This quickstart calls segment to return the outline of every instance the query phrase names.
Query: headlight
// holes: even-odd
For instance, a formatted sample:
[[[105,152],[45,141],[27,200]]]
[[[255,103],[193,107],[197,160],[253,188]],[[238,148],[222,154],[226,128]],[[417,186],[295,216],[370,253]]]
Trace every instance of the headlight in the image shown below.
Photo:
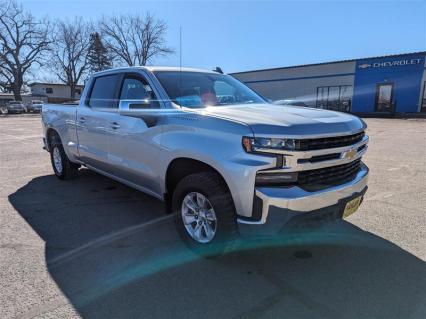
[[[272,138],[254,137],[256,138],[247,137],[243,137],[242,144],[246,152],[252,153],[253,152],[262,152],[273,153],[273,150],[295,150],[296,146],[296,140],[292,139]]]

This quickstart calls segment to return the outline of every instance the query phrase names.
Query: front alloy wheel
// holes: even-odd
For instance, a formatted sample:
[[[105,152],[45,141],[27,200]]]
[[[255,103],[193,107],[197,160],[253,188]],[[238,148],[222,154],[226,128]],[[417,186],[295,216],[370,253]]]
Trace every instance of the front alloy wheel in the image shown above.
[[[217,221],[216,214],[209,200],[202,194],[198,192],[192,192],[185,196],[182,203],[181,214],[185,229],[194,240],[200,243],[208,243],[213,239],[216,233],[217,225]]]
[[[199,172],[184,177],[177,185],[173,193],[172,204],[172,209],[175,214],[175,222],[179,235],[188,247],[196,253],[207,257],[220,255],[228,251],[232,250],[238,236],[238,230],[235,209],[232,197],[227,186],[223,180],[218,174],[211,172]]]

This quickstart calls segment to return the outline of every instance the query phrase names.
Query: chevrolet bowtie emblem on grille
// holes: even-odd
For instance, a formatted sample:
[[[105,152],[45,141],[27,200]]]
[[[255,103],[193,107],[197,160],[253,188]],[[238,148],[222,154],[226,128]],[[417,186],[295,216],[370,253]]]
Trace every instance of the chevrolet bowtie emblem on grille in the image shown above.
[[[357,150],[356,149],[352,149],[342,153],[342,157],[340,158],[350,160],[354,158],[357,154]]]

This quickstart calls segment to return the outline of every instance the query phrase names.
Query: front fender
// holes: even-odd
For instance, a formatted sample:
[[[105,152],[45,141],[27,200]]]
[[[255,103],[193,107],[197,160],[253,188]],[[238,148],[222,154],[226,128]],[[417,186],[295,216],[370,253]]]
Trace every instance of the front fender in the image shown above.
[[[244,152],[241,142],[242,136],[246,136],[251,134],[251,132],[243,129],[230,131],[215,129],[195,127],[191,126],[170,126],[165,128],[162,135],[161,142],[163,150],[161,158],[162,171],[166,173],[168,167],[172,161],[178,158],[188,158],[202,162],[210,166],[214,169],[219,172],[229,187],[235,206],[237,214],[243,216],[250,217],[252,212],[252,206],[254,191],[254,183],[257,170],[275,166],[275,157],[252,155]],[[164,194],[166,191],[166,179],[165,174],[161,182],[161,186]]]

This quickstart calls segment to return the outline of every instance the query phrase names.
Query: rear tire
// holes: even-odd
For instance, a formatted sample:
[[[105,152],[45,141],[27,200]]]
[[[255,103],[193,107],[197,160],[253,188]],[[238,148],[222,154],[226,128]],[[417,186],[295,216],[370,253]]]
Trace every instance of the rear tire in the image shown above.
[[[172,208],[175,215],[175,224],[178,232],[183,241],[190,249],[196,253],[206,257],[211,257],[221,255],[231,250],[238,236],[238,228],[234,204],[228,188],[218,174],[210,172],[203,172],[190,175],[183,178],[178,184],[173,194],[172,203]],[[204,204],[198,205],[198,199]],[[189,200],[190,205],[186,204]],[[194,208],[189,209],[190,206]]]
[[[71,162],[68,158],[65,152],[61,141],[58,135],[56,134],[51,138],[50,149],[50,154],[52,167],[56,176],[62,180],[71,179],[77,177],[78,173],[79,165]]]

